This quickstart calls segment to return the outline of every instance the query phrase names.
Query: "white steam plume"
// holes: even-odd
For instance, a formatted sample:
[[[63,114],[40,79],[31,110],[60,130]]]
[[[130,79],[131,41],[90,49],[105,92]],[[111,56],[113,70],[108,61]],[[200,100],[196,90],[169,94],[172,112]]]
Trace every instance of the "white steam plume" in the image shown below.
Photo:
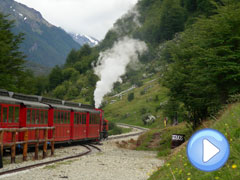
[[[127,65],[131,62],[131,63],[138,62],[138,55],[140,55],[145,51],[147,50],[147,47],[145,43],[141,41],[135,39],[131,39],[128,37],[124,37],[123,39],[115,43],[112,48],[100,53],[100,55],[98,60],[97,65],[94,69],[95,74],[100,78],[96,85],[96,90],[95,88],[94,95],[95,105],[97,108],[101,105],[104,95],[105,95],[110,92],[113,88],[114,83],[121,80],[120,76],[124,75],[126,73],[126,69]]]

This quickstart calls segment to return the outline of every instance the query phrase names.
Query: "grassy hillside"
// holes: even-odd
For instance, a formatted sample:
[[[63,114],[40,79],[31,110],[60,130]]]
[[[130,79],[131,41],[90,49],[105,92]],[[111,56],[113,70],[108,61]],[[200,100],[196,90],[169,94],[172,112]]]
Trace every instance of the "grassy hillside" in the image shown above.
[[[111,121],[116,122],[126,123],[134,125],[144,126],[142,119],[144,115],[145,116],[149,114],[156,116],[156,121],[149,127],[163,127],[162,119],[163,119],[161,110],[157,110],[161,103],[167,100],[166,96],[167,90],[160,85],[159,82],[158,75],[153,76],[153,77],[143,80],[143,84],[141,87],[137,87],[122,95],[122,97],[117,97],[109,96],[104,99],[107,101],[107,105],[104,108],[105,114],[105,118]],[[132,101],[128,101],[128,95],[133,92],[134,94],[134,98]],[[127,86],[125,83],[125,87],[127,90]]]
[[[219,118],[214,121],[209,121],[201,127],[208,127],[216,129],[223,133],[227,138],[229,142],[230,146],[230,155],[228,160],[226,164],[220,169],[214,172],[205,172],[198,170],[191,165],[187,158],[186,151],[186,143],[180,147],[174,150],[170,156],[168,156],[167,160],[164,166],[158,169],[158,171],[154,172],[150,179],[151,180],[159,180],[161,179],[166,180],[179,179],[196,180],[194,179],[201,180],[213,180],[217,179],[232,180],[236,180],[240,179],[240,146],[240,103],[238,103],[233,105],[229,105]]]

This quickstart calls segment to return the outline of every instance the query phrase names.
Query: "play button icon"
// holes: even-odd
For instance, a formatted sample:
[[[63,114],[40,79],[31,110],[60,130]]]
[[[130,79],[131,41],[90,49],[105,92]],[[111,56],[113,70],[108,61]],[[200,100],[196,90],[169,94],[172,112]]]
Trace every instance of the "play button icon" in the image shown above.
[[[203,142],[203,161],[204,163],[207,162],[219,152],[220,150],[210,142],[206,139],[204,139]]]
[[[216,130],[212,129],[204,129],[195,133],[190,139],[187,146],[187,155],[189,160],[192,164],[194,166],[200,170],[205,171],[213,171],[218,169],[224,165],[228,159],[230,150],[229,149],[229,145],[227,140],[223,134]]]

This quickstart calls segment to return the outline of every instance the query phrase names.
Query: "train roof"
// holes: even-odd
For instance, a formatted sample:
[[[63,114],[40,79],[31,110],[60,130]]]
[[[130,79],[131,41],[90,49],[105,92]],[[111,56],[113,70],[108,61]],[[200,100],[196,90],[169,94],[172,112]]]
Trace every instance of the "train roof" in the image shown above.
[[[23,104],[27,106],[34,107],[45,108],[47,109],[51,107],[56,109],[71,110],[77,111],[79,112],[83,112],[100,113],[99,111],[95,110],[95,108],[94,107],[90,105],[73,102],[60,100],[61,99],[57,99],[45,97],[33,95],[27,95],[19,93],[16,93],[10,92],[4,89],[0,89],[0,102],[2,102],[12,104]]]
[[[22,94],[18,93],[14,93],[12,97],[15,99],[17,99],[21,101],[21,104],[22,102],[25,106],[30,107],[35,107],[48,109],[49,107],[49,105],[44,104],[40,102],[39,101],[40,97],[39,96],[29,95]]]
[[[12,98],[12,95],[13,93],[6,91],[8,90],[0,89],[0,102],[3,102],[9,104],[20,104],[21,102],[22,101]]]

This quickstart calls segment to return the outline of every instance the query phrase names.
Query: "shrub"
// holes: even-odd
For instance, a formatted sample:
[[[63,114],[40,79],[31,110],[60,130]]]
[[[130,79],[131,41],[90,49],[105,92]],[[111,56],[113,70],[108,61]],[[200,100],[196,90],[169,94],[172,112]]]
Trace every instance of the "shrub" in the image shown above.
[[[128,95],[128,100],[129,102],[133,100],[134,98],[134,93],[133,92]]]

